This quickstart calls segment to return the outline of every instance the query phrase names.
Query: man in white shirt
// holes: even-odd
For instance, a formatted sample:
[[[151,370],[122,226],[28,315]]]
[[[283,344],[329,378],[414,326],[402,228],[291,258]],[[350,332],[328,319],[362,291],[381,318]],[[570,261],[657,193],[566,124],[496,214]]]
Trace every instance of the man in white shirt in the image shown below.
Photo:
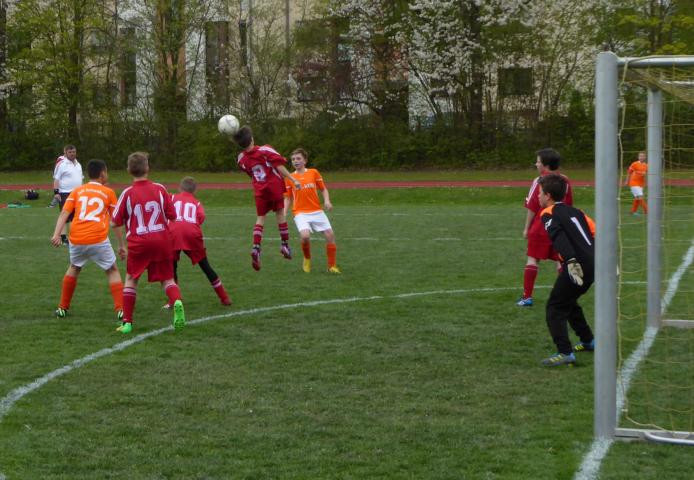
[[[61,212],[67,198],[73,189],[82,184],[83,177],[82,168],[76,157],[76,146],[67,144],[64,148],[64,154],[57,159],[53,175],[54,199],[59,202]],[[67,223],[61,232],[61,240],[63,244],[68,245],[67,234]],[[71,222],[74,212],[68,218],[67,222]]]

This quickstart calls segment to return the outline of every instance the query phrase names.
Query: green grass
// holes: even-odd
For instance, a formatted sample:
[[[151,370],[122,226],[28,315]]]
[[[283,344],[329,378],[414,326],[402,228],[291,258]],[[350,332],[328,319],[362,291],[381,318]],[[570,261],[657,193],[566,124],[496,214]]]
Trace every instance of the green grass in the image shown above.
[[[542,309],[555,271],[547,262],[541,266],[535,307],[519,310],[513,303],[520,293],[525,246],[522,238],[524,189],[475,189],[334,190],[331,220],[337,236],[340,277],[325,274],[324,243],[316,237],[313,244],[314,273],[303,274],[299,257],[289,262],[280,257],[277,229],[268,222],[261,272],[251,270],[249,250],[254,211],[249,191],[207,191],[200,194],[209,216],[204,228],[209,258],[236,303],[229,309],[219,305],[202,272],[183,261],[178,269],[188,320],[227,314],[224,318],[189,325],[182,333],[164,333],[60,376],[20,400],[0,422],[0,471],[10,479],[200,479],[255,478],[339,479],[571,479],[592,441],[593,355],[581,354],[577,368],[542,369],[538,361],[553,351]],[[0,397],[74,360],[120,342],[103,273],[93,264],[82,272],[68,320],[59,322],[52,315],[66,263],[66,250],[48,245],[57,212],[51,208],[0,210],[0,275],[3,285],[0,344],[3,360]],[[601,478],[681,478],[694,467],[690,449],[639,444],[617,444],[608,455]],[[159,310],[165,299],[158,285],[142,282],[138,291],[134,335],[170,325],[170,313]],[[575,202],[592,213],[592,189],[576,189]],[[626,227],[637,244],[644,224],[636,220]],[[593,292],[581,301],[592,325]],[[628,349],[634,347],[641,325],[630,325]],[[687,244],[668,252],[674,269]],[[633,258],[633,279],[642,279],[640,259]],[[292,245],[297,256],[301,251],[292,225]],[[337,298],[338,303],[291,305]],[[694,236],[690,222],[679,234]],[[7,201],[12,192],[0,192],[0,202]]]

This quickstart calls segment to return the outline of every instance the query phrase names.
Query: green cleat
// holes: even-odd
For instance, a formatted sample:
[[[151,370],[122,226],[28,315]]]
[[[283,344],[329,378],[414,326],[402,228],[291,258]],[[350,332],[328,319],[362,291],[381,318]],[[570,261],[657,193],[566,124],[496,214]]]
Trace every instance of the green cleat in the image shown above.
[[[115,330],[123,334],[128,334],[132,332],[132,323],[128,322],[124,322]]]
[[[174,312],[173,326],[175,330],[181,330],[185,325],[185,315],[182,301],[180,299],[175,301],[173,306]]]
[[[58,307],[54,312],[56,317],[59,318],[65,318],[67,314],[67,309],[64,309],[60,307]]]

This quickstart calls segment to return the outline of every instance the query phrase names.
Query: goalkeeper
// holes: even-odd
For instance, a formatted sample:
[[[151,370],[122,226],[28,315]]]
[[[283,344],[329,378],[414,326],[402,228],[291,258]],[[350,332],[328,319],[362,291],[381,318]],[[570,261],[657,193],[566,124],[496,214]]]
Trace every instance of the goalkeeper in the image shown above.
[[[542,365],[549,366],[571,365],[575,363],[574,351],[594,350],[594,336],[577,301],[580,296],[587,292],[594,280],[594,240],[595,226],[593,221],[581,211],[563,203],[564,193],[567,189],[566,180],[560,176],[552,174],[539,178],[540,191],[539,198],[542,207],[541,220],[552,242],[554,248],[560,255],[562,268],[555,282],[546,305],[546,321],[553,340],[557,348],[557,353],[543,360]],[[580,338],[580,342],[572,348],[569,338],[567,322]]]

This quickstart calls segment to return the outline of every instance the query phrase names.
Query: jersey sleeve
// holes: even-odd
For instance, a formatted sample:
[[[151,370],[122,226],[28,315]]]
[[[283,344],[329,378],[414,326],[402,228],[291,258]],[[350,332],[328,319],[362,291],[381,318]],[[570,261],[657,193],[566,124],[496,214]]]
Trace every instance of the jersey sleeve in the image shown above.
[[[118,201],[114,191],[110,189],[109,188],[108,195],[108,200],[107,198],[108,204],[108,213],[112,215],[114,211]]]
[[[62,160],[61,160],[56,163],[54,170],[53,177],[55,180],[59,180],[61,178],[62,174],[62,169],[61,167],[63,163]]]
[[[553,247],[560,255],[562,259],[567,260],[576,257],[576,253],[574,248],[569,239],[560,219],[555,217],[553,209],[548,208],[542,211],[541,218],[543,224],[552,242]]]
[[[70,213],[74,211],[75,207],[76,197],[76,190],[73,190],[69,195],[65,202],[64,206],[63,207],[63,211]]]
[[[121,226],[125,224],[127,219],[127,211],[126,207],[127,201],[129,194],[129,188],[122,192],[119,198],[115,208],[112,214],[112,222],[117,226]]]
[[[534,180],[532,184],[525,202],[525,207],[533,212],[537,213],[541,210],[541,206],[539,202],[539,190],[538,177]]]
[[[325,190],[325,184],[321,175],[319,171],[315,169],[314,168],[315,183],[318,189],[322,191]]]
[[[264,145],[258,149],[264,154],[267,161],[274,167],[281,166],[286,164],[286,159],[281,155],[273,148],[268,145]]]
[[[164,186],[160,186],[162,191],[163,207],[163,212],[166,218],[170,220],[175,221],[177,217],[175,208],[172,199],[171,195],[168,194],[168,192]]]
[[[196,220],[197,224],[201,226],[204,222],[206,218],[206,216],[204,208],[202,204],[203,203],[198,202],[196,212]]]

